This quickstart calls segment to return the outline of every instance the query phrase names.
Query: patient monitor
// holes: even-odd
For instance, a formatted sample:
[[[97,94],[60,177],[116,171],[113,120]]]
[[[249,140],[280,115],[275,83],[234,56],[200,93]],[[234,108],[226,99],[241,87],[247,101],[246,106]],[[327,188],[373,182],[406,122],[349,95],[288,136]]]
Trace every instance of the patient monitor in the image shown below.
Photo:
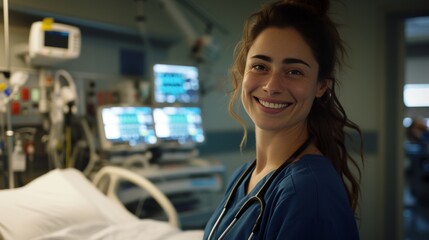
[[[163,104],[196,104],[199,100],[199,87],[198,68],[194,66],[175,65],[165,64],[155,64],[153,67],[153,97],[154,103],[158,105]]]
[[[79,28],[64,24],[44,20],[33,23],[30,30],[29,41],[28,60],[32,65],[39,66],[49,66],[63,61],[77,58],[80,54],[81,44],[81,36]]]
[[[101,106],[98,108],[97,115],[100,139],[101,150],[110,152],[119,151],[131,151],[146,150],[148,147],[157,143],[157,136],[156,138],[154,123],[152,115],[152,108],[145,106],[132,106],[111,105],[107,106]]]
[[[153,112],[156,134],[160,143],[164,150],[173,149],[179,150],[192,149],[198,144],[204,143],[205,139],[204,131],[202,123],[201,109],[198,107],[171,106],[167,107],[154,107]],[[166,152],[163,153],[165,156]]]

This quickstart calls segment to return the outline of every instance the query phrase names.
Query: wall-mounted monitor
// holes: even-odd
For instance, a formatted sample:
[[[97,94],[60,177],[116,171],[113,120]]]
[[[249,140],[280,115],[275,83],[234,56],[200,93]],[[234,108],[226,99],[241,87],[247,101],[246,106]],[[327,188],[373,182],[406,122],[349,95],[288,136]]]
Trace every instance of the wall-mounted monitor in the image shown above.
[[[155,64],[153,67],[153,98],[154,104],[196,104],[199,100],[199,81],[198,68],[194,66],[173,65],[163,64]]]
[[[147,147],[157,143],[157,139],[155,129],[152,112],[152,108],[147,106],[100,106],[98,109],[97,115],[99,130],[101,148],[106,151],[131,150],[136,150],[147,149]]]
[[[159,107],[153,109],[153,113],[155,125],[156,133],[158,138],[161,142],[168,143],[175,143],[183,145],[190,144],[196,144],[204,142],[205,140],[204,132],[202,122],[201,109],[198,107]]]
[[[29,38],[29,59],[30,63],[36,66],[50,66],[63,61],[78,58],[80,54],[81,46],[81,36],[80,29],[74,26],[54,22],[48,24],[42,21],[36,21],[31,26]]]

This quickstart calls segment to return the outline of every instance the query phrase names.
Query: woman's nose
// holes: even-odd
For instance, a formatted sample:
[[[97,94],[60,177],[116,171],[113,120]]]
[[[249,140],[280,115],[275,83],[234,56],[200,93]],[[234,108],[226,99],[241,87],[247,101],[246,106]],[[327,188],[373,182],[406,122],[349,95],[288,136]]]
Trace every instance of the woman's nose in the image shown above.
[[[283,89],[281,78],[281,74],[277,73],[272,73],[270,77],[267,80],[267,81],[263,87],[263,90],[270,95],[277,94],[275,93],[280,93],[284,90]]]

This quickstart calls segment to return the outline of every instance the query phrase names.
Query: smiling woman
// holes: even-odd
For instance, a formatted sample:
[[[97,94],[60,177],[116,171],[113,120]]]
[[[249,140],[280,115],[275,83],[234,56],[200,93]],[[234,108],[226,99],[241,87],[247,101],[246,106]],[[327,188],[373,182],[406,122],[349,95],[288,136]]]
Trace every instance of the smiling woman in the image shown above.
[[[250,16],[245,26],[242,39],[236,47],[235,60],[232,69],[232,83],[233,89],[229,108],[231,115],[243,125],[245,131],[244,142],[247,135],[245,124],[233,110],[236,101],[241,95],[241,101],[255,128],[256,148],[256,160],[245,164],[235,172],[227,188],[226,196],[207,224],[204,239],[360,239],[354,213],[357,207],[360,191],[359,185],[360,177],[352,174],[351,168],[355,167],[360,175],[357,161],[351,157],[345,146],[346,127],[355,130],[361,135],[360,128],[349,120],[341,104],[336,96],[335,87],[339,82],[335,75],[342,62],[342,58],[345,54],[342,40],[334,24],[328,16],[330,2],[326,0],[283,0],[267,5],[257,12]],[[361,146],[360,153],[363,162],[363,150]]]
[[[277,28],[271,27],[261,32],[250,49],[247,57],[242,90],[242,102],[248,114],[255,124],[255,133],[261,135],[257,139],[267,144],[278,135],[281,139],[283,134],[301,134],[307,135],[306,130],[306,118],[310,110],[315,97],[321,97],[327,89],[329,80],[317,81],[318,64],[313,55],[310,48],[297,31],[292,28]],[[284,161],[282,154],[276,154],[279,162]],[[265,161],[264,156],[258,156],[258,163]],[[284,43],[286,38],[288,44]],[[290,131],[299,131],[294,133]]]

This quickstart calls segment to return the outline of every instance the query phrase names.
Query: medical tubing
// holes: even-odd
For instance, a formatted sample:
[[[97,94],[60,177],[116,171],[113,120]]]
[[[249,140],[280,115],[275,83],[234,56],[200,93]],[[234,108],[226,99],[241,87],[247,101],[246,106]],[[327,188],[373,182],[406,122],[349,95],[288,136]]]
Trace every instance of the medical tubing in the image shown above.
[[[73,150],[71,154],[71,158],[72,160],[79,159],[79,155],[80,151],[86,147],[87,147],[87,145],[85,141],[83,140],[79,140],[78,142],[74,144],[74,146]],[[74,165],[76,161],[73,161],[73,166],[72,164],[73,168],[75,165]]]
[[[48,143],[47,147],[49,156],[54,165],[54,168],[63,168],[64,166],[68,167],[69,163],[69,153],[66,148],[65,159],[68,161],[63,162],[58,152],[58,148],[60,145],[64,145],[63,141],[64,135],[68,136],[64,132],[64,113],[63,109],[65,105],[61,93],[61,84],[60,79],[62,76],[66,80],[69,87],[73,93],[76,93],[76,87],[73,80],[72,76],[66,71],[61,69],[56,71],[54,78],[54,91],[52,96],[52,100],[50,110],[50,119],[52,125],[50,129]],[[74,101],[77,102],[76,95]]]
[[[59,143],[62,136],[62,132],[63,126],[62,122],[56,122],[52,124],[48,137],[48,141],[47,150],[49,158],[51,163],[53,163],[53,168],[61,168],[65,165],[62,162],[58,152]]]
[[[83,172],[85,176],[89,176],[90,174],[93,170],[96,163],[99,159],[99,157],[97,153],[96,152],[95,141],[87,122],[85,119],[81,119],[80,122],[83,129],[84,135],[87,141],[88,146],[89,150],[89,160],[87,165]]]
[[[64,122],[64,118],[62,110],[63,105],[62,100],[60,97],[60,85],[59,80],[55,77],[54,86],[54,90],[51,98],[51,102],[49,110],[49,114],[51,122],[51,126],[49,130],[48,141],[47,146],[47,150],[50,162],[54,163],[53,164],[53,168],[61,168],[65,165],[61,161],[60,157],[58,153],[58,148],[59,144],[58,143],[62,141],[63,133]]]
[[[60,77],[62,76],[67,82],[69,88],[70,88],[74,95],[74,99],[73,100],[75,105],[77,105],[78,101],[78,98],[76,89],[76,85],[71,75],[68,71],[61,69],[59,70],[57,70],[55,74],[55,81],[56,83],[60,84]],[[57,85],[59,86],[61,85]]]
[[[46,70],[43,68],[42,67],[39,71],[39,77],[38,75],[39,84],[39,88],[40,96],[38,105],[39,111],[39,112],[43,114],[48,112],[49,107],[48,106],[48,100],[46,86],[45,82],[46,76]]]
[[[134,210],[134,215],[138,216],[139,217],[140,217],[143,209],[144,201],[145,203],[145,198],[140,198],[138,202],[138,204],[135,211]]]
[[[71,155],[72,151],[72,137],[71,126],[69,125],[68,124],[65,128],[65,160],[66,166],[67,168],[74,167],[74,160]]]
[[[65,119],[66,119],[65,124],[65,159],[66,167],[71,168],[69,167],[74,167],[75,163],[75,160],[72,156],[72,104],[68,103],[67,104],[67,111]]]

